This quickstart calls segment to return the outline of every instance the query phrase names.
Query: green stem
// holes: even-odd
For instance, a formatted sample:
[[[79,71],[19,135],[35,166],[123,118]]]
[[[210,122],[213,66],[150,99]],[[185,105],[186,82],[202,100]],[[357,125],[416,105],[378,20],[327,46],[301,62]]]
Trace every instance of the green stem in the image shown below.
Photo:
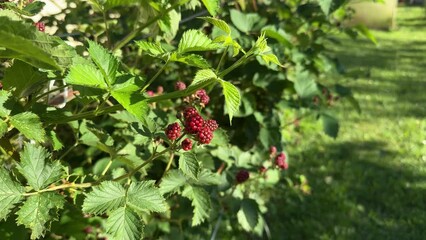
[[[228,51],[229,47],[230,46],[227,46],[222,55],[216,69],[216,73],[219,73],[219,71],[221,67],[223,61]]]
[[[167,60],[160,70],[153,76],[143,88],[141,91],[142,92],[144,92],[157,77],[164,71],[169,62],[169,59],[167,59]]]
[[[122,48],[124,46],[134,38],[142,31],[146,28],[154,23],[163,17],[171,11],[183,4],[185,4],[180,2],[182,1],[178,1],[178,2],[161,12],[156,16],[147,21],[145,24],[136,29],[135,29],[127,35],[113,47],[113,52],[117,50]]]
[[[31,106],[36,102],[42,98],[46,96],[51,93],[61,90],[69,86],[70,85],[65,84],[65,85],[57,87],[57,88],[50,90],[39,95],[31,100],[27,105],[27,106]]]
[[[102,115],[118,111],[118,110],[122,110],[124,108],[120,105],[112,105],[114,106],[106,107],[97,111],[96,110],[94,111],[86,112],[67,117],[66,117],[59,119],[54,119],[46,121],[46,123],[51,124],[60,124],[83,119],[91,118]]]
[[[169,169],[170,169],[173,162],[174,157],[174,153],[172,152],[171,151],[168,163],[165,170],[164,171],[162,177],[163,178]]]
[[[118,181],[126,178],[130,178],[132,176],[142,168],[153,161],[160,156],[166,152],[170,150],[168,149],[166,149],[161,152],[157,154],[154,153],[149,159],[134,169],[130,172],[121,176],[118,177],[112,180],[113,181]]]
[[[86,183],[77,184],[73,183],[69,183],[60,185],[45,189],[34,192],[31,192],[22,194],[23,196],[27,196],[36,195],[45,192],[54,191],[62,189],[71,188],[86,188],[91,187],[97,184],[96,182],[90,182]]]
[[[111,41],[110,36],[109,29],[107,21],[106,13],[105,9],[102,9],[103,19],[105,26],[105,32],[107,40],[107,45],[109,49],[109,46],[111,46]]]

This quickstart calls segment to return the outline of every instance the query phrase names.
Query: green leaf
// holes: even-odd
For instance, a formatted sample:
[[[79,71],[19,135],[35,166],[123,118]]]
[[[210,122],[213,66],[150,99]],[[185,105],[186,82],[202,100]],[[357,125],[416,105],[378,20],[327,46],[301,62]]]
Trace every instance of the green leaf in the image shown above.
[[[18,182],[14,181],[13,181],[8,172],[8,171],[1,167],[0,168],[0,220],[2,220],[6,219],[8,214],[10,213],[11,209],[15,204],[19,203],[23,196],[21,195],[23,194],[25,190]]]
[[[253,28],[257,23],[261,21],[261,17],[258,14],[254,13],[243,13],[237,10],[233,9],[230,10],[230,15],[232,23],[234,24],[237,29],[243,32],[247,33],[253,30]]]
[[[97,69],[91,65],[75,64],[77,65],[72,65],[65,79],[66,83],[71,84],[85,86],[94,88],[107,89],[108,87],[104,80],[102,73]]]
[[[44,142],[44,140],[46,136],[46,134],[39,117],[35,114],[31,112],[24,112],[19,114],[15,115],[10,118],[10,123],[23,134],[28,138],[34,140],[38,142]]]
[[[11,109],[8,109],[8,106],[5,106],[11,95],[11,93],[7,91],[3,90],[4,91],[0,91],[0,117],[6,117],[10,115]]]
[[[0,120],[0,138],[2,138],[7,131],[8,130],[8,126],[7,123],[2,120]]]
[[[17,60],[16,59],[11,67],[6,69],[3,81],[3,85],[4,89],[10,91],[14,88],[13,94],[17,97],[24,97],[30,95],[35,88],[40,86],[40,82],[44,80],[46,76],[42,72],[38,71],[32,66],[24,62]]]
[[[194,214],[192,221],[192,226],[196,226],[200,224],[207,218],[208,218],[211,210],[211,202],[209,194],[202,188],[199,187],[187,186],[183,192],[182,194],[183,196],[188,198],[192,201],[192,205],[194,208],[193,212]]]
[[[339,128],[339,124],[337,119],[327,114],[323,114],[322,113],[321,118],[323,125],[323,129],[326,134],[331,137],[336,138],[338,134]]]
[[[99,186],[95,186],[91,192],[87,194],[82,207],[83,208],[83,212],[97,215],[112,211],[121,207],[126,204],[126,191],[118,182],[108,181],[103,181]]]
[[[28,228],[32,229],[31,239],[35,239],[44,236],[45,232],[50,229],[50,225],[56,215],[58,210],[63,208],[64,202],[64,197],[56,193],[50,192],[46,192],[31,196],[30,196],[17,213],[17,223],[23,225]]]
[[[113,240],[138,240],[142,239],[143,235],[143,224],[137,214],[130,209],[126,207],[120,207],[112,212],[108,218],[105,225],[107,233],[111,234]]]
[[[196,157],[195,153],[190,152],[186,152],[182,154],[179,159],[179,169],[186,175],[194,179],[197,179],[200,171],[200,165]]]
[[[136,76],[130,75],[126,75],[118,76],[117,81],[112,90],[111,95],[129,112],[136,116],[140,121],[144,122],[146,116],[149,108],[145,98],[141,92],[140,94],[140,88],[143,84],[143,79]]]
[[[202,57],[202,56],[195,54],[186,55],[182,56],[177,56],[179,55],[175,53],[173,54],[172,54],[169,60],[169,61],[173,61],[180,62],[187,64],[187,65],[196,67],[201,68],[209,68],[211,67],[207,60]]]
[[[210,15],[215,16],[216,16],[218,11],[220,8],[220,4],[219,0],[202,0],[203,5],[204,5],[210,14]]]
[[[105,81],[107,81],[107,85],[112,85],[114,84],[117,71],[118,67],[118,60],[111,54],[107,52],[107,50],[98,44],[92,41],[88,41],[89,45],[88,51],[92,60],[97,66],[100,70],[102,74],[104,77]]]
[[[39,13],[43,8],[46,4],[43,2],[39,1],[35,1],[25,6],[22,10],[28,14],[25,15],[29,16],[33,16]]]
[[[306,71],[299,73],[294,84],[294,87],[298,95],[302,98],[311,98],[317,94],[319,93],[318,87],[312,75],[311,75]]]
[[[190,86],[194,86],[195,85],[200,84],[207,81],[211,79],[216,79],[218,78],[216,74],[210,69],[204,69],[197,71],[197,72]]]
[[[195,51],[202,51],[215,50],[220,48],[219,44],[215,43],[203,33],[198,30],[192,29],[183,33],[182,39],[180,41],[178,47],[178,53],[183,53]]]
[[[154,42],[143,41],[136,41],[136,43],[140,49],[144,51],[149,55],[153,57],[162,57],[166,52],[167,54],[166,50],[164,50],[158,42],[152,43]]]
[[[240,224],[246,231],[250,231],[254,229],[258,223],[259,219],[258,220],[259,207],[256,201],[252,199],[247,199],[247,198],[241,202],[241,206],[240,209],[237,214],[238,221]]]
[[[18,169],[20,172],[26,179],[31,187],[38,191],[59,180],[63,173],[63,167],[58,160],[51,163],[46,163],[46,160],[50,159],[50,154],[47,149],[41,146],[37,146],[33,144],[26,143],[23,150],[20,154],[21,161],[18,165]]]
[[[200,185],[217,185],[221,183],[221,178],[219,174],[211,172],[210,170],[206,169],[202,169],[202,170],[199,174],[198,179],[195,183],[195,184]]]
[[[365,25],[360,24],[358,25],[357,25],[353,28],[355,29],[361,34],[368,39],[373,43],[376,45],[378,44],[376,39],[374,35],[371,32]]]
[[[223,80],[220,81],[223,89],[223,93],[225,97],[225,105],[227,112],[229,116],[230,124],[232,121],[233,115],[239,111],[239,107],[241,102],[241,96],[239,91],[238,88],[231,83]]]
[[[319,4],[321,9],[324,13],[324,14],[329,15],[330,11],[333,1],[331,0],[317,0]]]
[[[39,31],[32,25],[19,20],[19,18],[11,17],[11,13],[6,10],[0,11],[0,26],[4,26],[0,30],[0,49],[5,48],[5,50],[0,50],[0,58],[16,58],[28,63],[36,67],[57,70],[62,70],[68,67],[71,63],[73,58],[76,54],[75,50],[58,37],[48,35]]]
[[[169,193],[173,193],[179,190],[179,188],[185,185],[187,181],[187,179],[183,173],[181,171],[177,170],[170,170],[162,179],[160,185],[160,191],[162,194]]]
[[[229,35],[231,34],[231,29],[228,24],[224,21],[220,19],[216,18],[208,17],[200,17],[200,19],[202,19],[208,22],[217,27],[225,32]]]
[[[143,181],[138,183],[132,183],[129,187],[127,195],[128,199],[126,204],[133,209],[138,212],[165,212],[168,208],[164,198],[161,194],[159,189],[155,185],[155,181]]]

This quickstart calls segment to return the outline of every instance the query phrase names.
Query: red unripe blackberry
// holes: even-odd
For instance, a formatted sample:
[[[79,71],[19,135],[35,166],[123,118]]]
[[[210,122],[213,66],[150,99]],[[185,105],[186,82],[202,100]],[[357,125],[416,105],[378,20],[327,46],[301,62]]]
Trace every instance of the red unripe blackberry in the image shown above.
[[[166,136],[167,134],[168,139],[173,140],[177,139],[181,134],[181,128],[179,124],[177,123],[173,123],[168,125],[165,131]]]
[[[281,169],[287,169],[288,167],[288,163],[286,161],[286,156],[284,152],[282,152],[276,157],[275,161],[276,165]]]
[[[158,86],[157,89],[157,94],[159,94],[159,95],[163,93],[164,91],[164,90],[163,86]]]
[[[147,92],[146,90],[146,94],[151,97],[154,96],[154,92],[152,90],[148,90]]]
[[[213,138],[213,132],[206,126],[200,129],[197,134],[197,138],[199,142],[199,143],[204,144],[209,144]]]
[[[39,31],[44,32],[45,30],[45,24],[42,22],[38,22],[34,24]]]
[[[192,141],[188,138],[187,138],[183,140],[181,144],[181,146],[184,151],[188,151],[192,149]]]
[[[249,172],[245,170],[241,170],[237,173],[236,178],[236,180],[238,184],[242,183],[248,180],[249,178]]]
[[[198,111],[193,107],[188,107],[184,110],[183,115],[185,120],[186,120],[190,117],[195,115],[199,115]]]
[[[206,105],[208,104],[210,99],[208,95],[207,96],[207,92],[203,89],[201,89],[196,91],[196,95],[199,99],[202,104]]]
[[[185,120],[185,131],[188,133],[193,134],[197,134],[204,125],[204,119],[199,115],[194,115],[192,116],[191,116],[186,119]]]
[[[214,130],[218,129],[219,125],[218,124],[215,120],[208,120],[206,121],[205,121],[204,125],[208,127],[211,131],[216,131]]]
[[[275,146],[271,146],[269,150],[270,156],[274,156],[277,152],[277,148]]]
[[[180,81],[179,81],[177,82],[176,82],[175,86],[175,90],[182,90],[186,89],[186,84],[184,82]]]

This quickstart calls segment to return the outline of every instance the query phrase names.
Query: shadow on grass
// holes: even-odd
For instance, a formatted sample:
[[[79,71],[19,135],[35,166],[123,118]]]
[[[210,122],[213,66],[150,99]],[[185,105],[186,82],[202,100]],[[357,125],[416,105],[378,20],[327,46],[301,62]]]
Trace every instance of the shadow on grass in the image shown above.
[[[422,181],[426,181],[426,176],[415,175],[409,169],[390,167],[388,162],[394,161],[399,155],[385,148],[386,143],[371,141],[369,142],[346,142],[311,148],[298,154],[300,158],[293,161],[297,163],[297,172],[306,176],[313,190],[311,194],[301,197],[298,193],[283,189],[281,194],[277,194],[277,198],[270,202],[270,211],[266,218],[272,231],[272,239],[422,239],[426,234],[426,212],[423,207],[426,202],[426,189],[417,187],[415,184]]]

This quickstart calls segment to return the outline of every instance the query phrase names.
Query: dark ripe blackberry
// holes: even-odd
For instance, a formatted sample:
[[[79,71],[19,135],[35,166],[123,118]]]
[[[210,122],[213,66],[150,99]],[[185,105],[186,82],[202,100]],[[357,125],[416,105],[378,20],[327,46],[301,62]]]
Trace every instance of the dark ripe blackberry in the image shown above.
[[[240,184],[248,180],[249,178],[249,172],[245,170],[240,170],[237,174],[236,176],[236,180],[238,184]]]

